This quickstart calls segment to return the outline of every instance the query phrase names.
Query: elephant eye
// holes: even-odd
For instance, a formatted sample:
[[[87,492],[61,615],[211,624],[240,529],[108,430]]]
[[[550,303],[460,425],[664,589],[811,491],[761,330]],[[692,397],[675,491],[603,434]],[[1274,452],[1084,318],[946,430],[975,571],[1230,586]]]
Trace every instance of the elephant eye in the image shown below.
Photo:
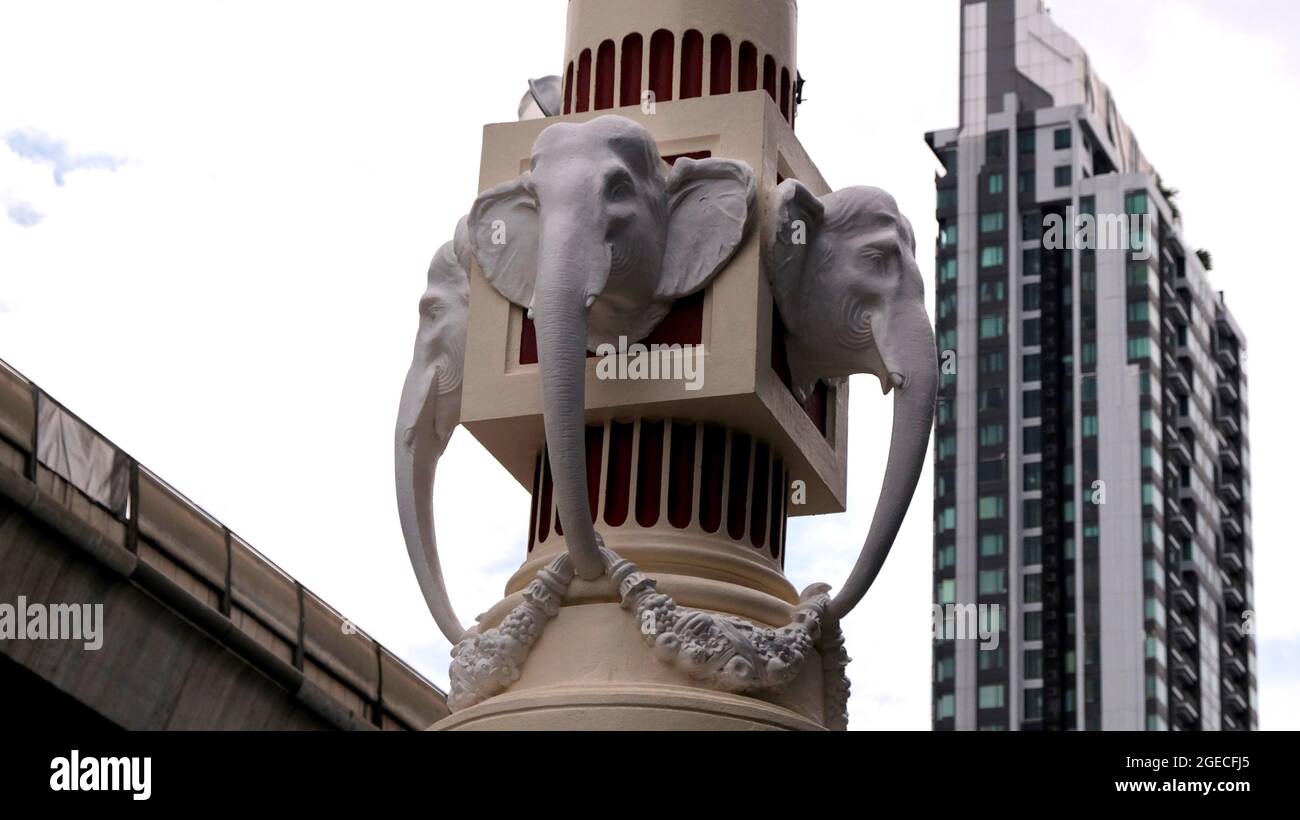
[[[873,247],[869,246],[863,246],[859,252],[859,259],[865,269],[870,273],[877,273],[884,267],[885,261],[885,254]]]
[[[620,200],[630,197],[635,192],[631,177],[625,172],[620,171],[609,176],[606,181],[606,199],[611,200]]]

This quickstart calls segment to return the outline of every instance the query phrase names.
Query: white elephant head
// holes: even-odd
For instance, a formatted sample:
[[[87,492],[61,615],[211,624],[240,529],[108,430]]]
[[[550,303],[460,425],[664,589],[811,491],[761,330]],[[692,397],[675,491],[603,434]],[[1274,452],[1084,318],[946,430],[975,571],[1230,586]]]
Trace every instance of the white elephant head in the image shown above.
[[[756,194],[753,172],[745,163],[725,159],[680,160],[671,168],[661,159],[654,139],[644,127],[624,117],[604,116],[582,123],[557,123],[542,131],[533,147],[529,172],[481,194],[469,212],[469,232],[475,258],[487,280],[506,299],[528,310],[536,321],[546,439],[566,541],[579,576],[597,578],[603,571],[587,503],[584,445],[584,352],[624,336],[630,343],[644,337],[666,316],[674,300],[700,290],[724,265],[741,243]]]
[[[438,557],[432,505],[432,490],[437,463],[459,421],[469,293],[467,270],[469,266],[467,227],[462,218],[453,240],[440,247],[429,266],[426,289],[419,302],[419,322],[412,362],[403,387],[395,433],[395,475],[399,517],[410,558],[422,592],[438,626],[454,645],[465,632],[450,605]]]
[[[819,379],[833,383],[859,372],[878,376],[884,393],[895,391],[891,442],[881,491],[867,539],[848,581],[832,601],[829,615],[838,620],[861,599],[881,568],[908,507],[923,466],[932,423],[937,383],[937,364],[933,330],[925,309],[923,284],[915,259],[915,239],[910,225],[889,193],[870,187],[848,187],[819,198],[796,180],[786,180],[773,190],[765,241],[768,257],[767,268],[777,306],[788,331],[786,342],[794,392],[803,400]]]

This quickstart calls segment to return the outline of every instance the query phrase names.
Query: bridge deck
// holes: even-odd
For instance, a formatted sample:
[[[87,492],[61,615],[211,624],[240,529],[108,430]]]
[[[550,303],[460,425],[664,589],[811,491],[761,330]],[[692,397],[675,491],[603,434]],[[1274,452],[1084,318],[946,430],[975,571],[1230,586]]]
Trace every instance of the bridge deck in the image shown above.
[[[102,648],[91,650],[78,640],[0,640],[0,653],[114,724],[128,729],[289,729],[422,729],[448,714],[443,693],[208,514],[0,360],[0,605],[34,604],[102,604]],[[16,671],[0,663],[0,681]]]

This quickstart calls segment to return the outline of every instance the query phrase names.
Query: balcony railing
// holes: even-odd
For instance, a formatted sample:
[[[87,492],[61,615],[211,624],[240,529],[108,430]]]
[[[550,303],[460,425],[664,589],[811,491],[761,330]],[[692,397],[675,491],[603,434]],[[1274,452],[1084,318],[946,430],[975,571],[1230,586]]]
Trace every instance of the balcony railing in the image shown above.
[[[1241,573],[1244,568],[1244,563],[1239,548],[1233,545],[1228,544],[1224,544],[1221,549],[1221,562],[1226,569],[1235,574]]]
[[[1218,425],[1227,435],[1235,437],[1240,433],[1240,428],[1236,419],[1231,413],[1220,413],[1216,420]]]
[[[1225,499],[1231,504],[1237,504],[1242,501],[1243,496],[1236,478],[1228,475],[1221,475],[1219,482],[1218,491],[1221,498]]]

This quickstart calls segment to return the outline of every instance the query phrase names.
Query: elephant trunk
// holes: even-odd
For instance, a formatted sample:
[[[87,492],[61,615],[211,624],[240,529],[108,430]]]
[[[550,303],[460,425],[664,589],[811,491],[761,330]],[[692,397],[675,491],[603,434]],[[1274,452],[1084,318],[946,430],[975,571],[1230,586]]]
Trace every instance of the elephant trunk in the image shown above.
[[[856,606],[878,575],[905,516],[925,462],[933,419],[938,377],[933,331],[923,308],[919,306],[891,319],[887,350],[885,339],[878,339],[885,362],[891,363],[890,372],[881,375],[885,389],[894,388],[892,432],[886,467],[877,504],[864,546],[845,584],[831,602],[828,613],[832,620],[839,620]]]
[[[465,629],[451,608],[438,557],[432,507],[432,496],[436,466],[447,442],[420,411],[421,406],[409,407],[406,394],[413,392],[411,381],[419,375],[413,373],[404,392],[395,438],[395,476],[399,517],[410,559],[425,601],[439,628],[451,643],[456,644],[464,635]]]
[[[601,282],[611,266],[608,248],[590,224],[553,218],[543,223],[539,245],[539,264],[533,304],[542,388],[545,436],[559,514],[567,546],[577,575],[590,581],[605,573],[588,504],[585,443],[585,385],[587,338],[587,310],[600,289],[592,283]]]

